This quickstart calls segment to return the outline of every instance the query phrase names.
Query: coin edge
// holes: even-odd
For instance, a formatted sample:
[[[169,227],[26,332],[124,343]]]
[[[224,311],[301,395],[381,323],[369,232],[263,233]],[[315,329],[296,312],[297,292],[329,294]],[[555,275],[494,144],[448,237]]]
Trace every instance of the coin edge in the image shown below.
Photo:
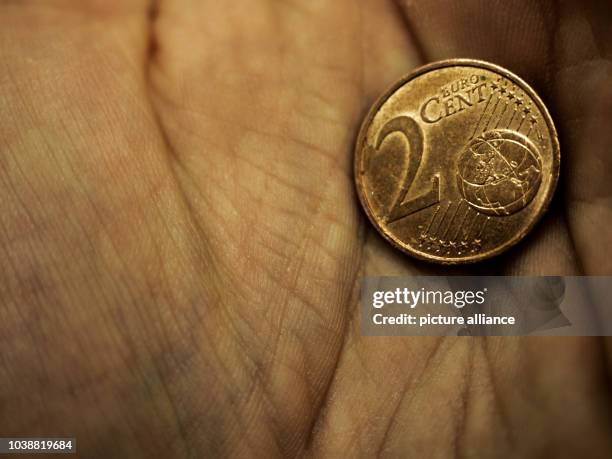
[[[560,146],[557,131],[554,122],[546,105],[533,88],[523,79],[504,67],[483,60],[467,58],[453,58],[434,62],[420,66],[402,77],[392,84],[371,106],[361,124],[355,145],[353,166],[355,184],[359,200],[370,222],[384,238],[396,248],[409,255],[418,259],[443,265],[455,265],[472,264],[492,258],[513,248],[527,236],[541,220],[548,210],[557,188],[560,174]],[[553,149],[553,160],[551,170],[553,176],[546,196],[539,212],[525,228],[503,245],[485,253],[463,258],[450,259],[428,254],[424,252],[420,252],[393,236],[378,223],[364,193],[363,185],[361,177],[361,164],[363,157],[363,147],[368,128],[376,114],[384,103],[398,90],[408,82],[426,73],[439,69],[454,66],[468,66],[485,69],[501,75],[519,85],[537,105],[546,121]]]

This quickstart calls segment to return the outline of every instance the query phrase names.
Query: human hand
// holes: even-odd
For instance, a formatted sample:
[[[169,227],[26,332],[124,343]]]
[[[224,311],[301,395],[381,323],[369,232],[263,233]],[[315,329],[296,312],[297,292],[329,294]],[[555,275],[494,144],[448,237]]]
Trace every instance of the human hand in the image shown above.
[[[610,12],[594,3],[406,1],[397,6],[388,1],[238,1],[159,0],[153,12],[146,0],[53,0],[0,3],[0,140],[0,342],[1,436],[77,436],[80,452],[93,457],[261,455],[371,456],[539,456],[610,455],[608,341],[589,338],[366,338],[359,333],[356,296],[360,275],[461,273],[540,274],[610,274],[612,266],[607,242],[611,239],[610,164]],[[352,147],[364,111],[385,87],[420,63],[450,57],[482,58],[506,67],[532,84],[550,108],[561,135],[562,177],[554,206],[532,235],[508,254],[466,270],[432,267],[392,251],[365,222],[353,192]]]

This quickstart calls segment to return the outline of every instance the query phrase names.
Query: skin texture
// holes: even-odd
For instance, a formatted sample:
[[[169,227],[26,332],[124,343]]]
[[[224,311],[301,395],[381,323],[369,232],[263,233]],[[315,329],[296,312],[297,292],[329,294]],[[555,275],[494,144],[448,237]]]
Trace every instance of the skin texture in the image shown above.
[[[0,436],[75,436],[82,457],[353,456],[456,457],[610,457],[612,421],[609,386],[610,342],[603,338],[361,337],[357,297],[360,276],[451,273],[612,275],[612,181],[611,17],[606,2],[501,1],[265,0],[159,0],[0,0]],[[352,145],[364,111],[388,85],[421,63],[452,57],[482,58],[506,67],[531,83],[549,107],[560,132],[563,174],[552,209],[528,238],[508,254],[470,268],[438,269],[394,252],[367,223],[357,203],[352,178]]]

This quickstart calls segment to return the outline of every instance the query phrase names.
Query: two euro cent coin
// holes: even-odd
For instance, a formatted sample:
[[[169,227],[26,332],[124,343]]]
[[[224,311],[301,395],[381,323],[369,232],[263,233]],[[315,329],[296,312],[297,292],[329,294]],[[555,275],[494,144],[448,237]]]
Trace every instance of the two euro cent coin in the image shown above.
[[[397,248],[420,259],[447,264],[475,262],[497,255],[517,243],[532,229],[551,201],[559,177],[560,157],[558,139],[552,119],[540,98],[522,79],[499,66],[477,60],[455,59],[424,66],[399,81],[376,102],[363,122],[356,144],[355,161],[355,179],[359,198],[368,217],[380,233]]]

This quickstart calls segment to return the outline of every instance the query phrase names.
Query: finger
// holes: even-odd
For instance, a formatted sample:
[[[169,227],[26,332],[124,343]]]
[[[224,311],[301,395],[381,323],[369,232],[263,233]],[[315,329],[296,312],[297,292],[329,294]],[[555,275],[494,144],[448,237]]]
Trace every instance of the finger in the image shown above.
[[[0,2],[0,96],[4,109],[0,115],[0,136],[4,143],[3,158],[25,170],[37,170],[39,183],[58,185],[76,180],[82,181],[89,194],[120,198],[118,191],[134,188],[136,182],[129,177],[136,170],[147,183],[149,192],[159,182],[160,150],[151,139],[144,136],[154,126],[145,93],[144,63],[148,40],[148,4],[145,0],[114,1],[53,0],[45,1]],[[19,190],[28,185],[13,173],[14,186]],[[122,186],[108,190],[109,176],[120,181]]]
[[[86,196],[94,202],[102,201],[109,206],[109,219],[116,223],[116,215],[110,217],[127,195],[133,196],[149,192],[160,184],[160,144],[146,136],[154,126],[147,102],[144,81],[144,62],[148,45],[148,2],[144,0],[110,1],[94,0],[0,1],[0,99],[3,109],[0,115],[0,138],[2,142],[2,159],[7,169],[29,171],[26,175],[11,173],[7,182],[15,189],[6,191],[5,196],[29,196],[34,190],[45,190],[45,206],[28,209],[34,214],[48,215],[52,203],[57,204],[58,215],[68,208],[66,201],[78,194],[70,186],[80,182],[83,188],[82,202]],[[132,179],[135,170],[147,185],[136,191],[138,181]]]
[[[482,59],[497,63],[513,71],[539,86],[547,80],[547,74],[542,72],[543,64],[549,62],[553,36],[551,29],[555,16],[552,2],[535,2],[528,0],[521,0],[510,2],[499,0],[484,2],[478,0],[458,1],[437,0],[425,2],[419,2],[407,0],[397,0],[426,56],[430,60],[462,57]]]
[[[162,327],[148,327],[147,318],[179,309],[185,312],[189,285],[201,285],[201,280],[188,281],[189,261],[194,252],[186,221],[161,155],[163,143],[159,142],[146,97],[143,64],[147,50],[148,19],[146,2],[127,0],[23,1],[0,1],[0,209],[0,332],[4,365],[0,365],[1,401],[0,423],[7,432],[29,432],[35,424],[40,431],[75,432],[88,450],[107,451],[109,426],[115,431],[114,445],[121,451],[131,451],[137,439],[150,438],[151,432],[167,432],[167,438],[177,439],[176,414],[172,414],[170,397],[164,390],[161,403],[151,401],[166,384],[151,349],[172,335],[165,319],[152,319]],[[149,350],[132,346],[123,336],[139,336],[135,341],[151,343]],[[36,393],[47,402],[39,404],[26,394]],[[158,439],[161,452],[172,448],[165,441]],[[51,365],[35,363],[43,360],[57,362]],[[123,449],[122,442],[127,440],[132,446]],[[126,367],[125,355],[133,356]]]
[[[127,56],[140,66],[144,61],[148,47],[148,17],[151,0],[49,0],[31,0],[27,1],[12,1],[0,3],[1,44],[5,58],[31,57],[31,50],[35,47],[39,55],[51,58],[56,55],[56,51],[71,47],[75,52],[73,58],[82,58],[107,48],[113,47],[113,52]]]
[[[612,122],[612,91],[609,83],[612,78],[612,66],[610,59],[596,53],[581,61],[569,64],[559,72],[556,88],[559,112],[563,114],[560,121],[562,129],[562,169],[565,179],[565,194],[568,202],[567,217],[575,244],[586,274],[597,275],[612,275],[612,250],[609,243],[612,239],[612,183],[609,178],[612,167],[612,132],[609,127]],[[573,39],[574,43],[579,42],[581,35],[577,33]],[[607,35],[612,42],[612,26]]]

